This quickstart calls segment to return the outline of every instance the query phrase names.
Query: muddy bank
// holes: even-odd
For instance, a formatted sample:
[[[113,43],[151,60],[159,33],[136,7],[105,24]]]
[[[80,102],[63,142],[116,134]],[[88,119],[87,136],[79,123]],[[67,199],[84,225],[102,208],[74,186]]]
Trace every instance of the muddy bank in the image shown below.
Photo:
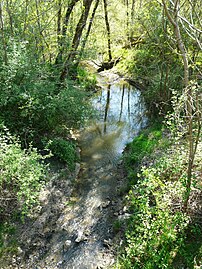
[[[96,165],[92,168],[86,168],[85,163],[81,164],[81,171],[76,180],[72,178],[65,178],[65,168],[59,177],[55,177],[41,195],[41,205],[40,212],[36,213],[34,219],[26,219],[25,224],[19,227],[18,242],[19,240],[18,254],[13,256],[11,260],[6,264],[1,266],[1,268],[44,268],[52,269],[61,268],[82,268],[80,269],[89,268],[107,268],[116,261],[116,252],[119,240],[119,236],[114,229],[114,224],[117,219],[127,216],[123,209],[121,194],[127,183],[123,173],[122,165],[118,163],[116,167],[110,165]]]

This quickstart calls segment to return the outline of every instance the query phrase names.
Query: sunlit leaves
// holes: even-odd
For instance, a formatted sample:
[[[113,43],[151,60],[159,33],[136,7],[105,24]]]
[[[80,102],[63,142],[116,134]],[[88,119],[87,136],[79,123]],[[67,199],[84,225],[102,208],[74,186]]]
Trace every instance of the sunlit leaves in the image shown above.
[[[0,197],[1,201],[0,210],[0,214],[3,218],[7,218],[13,214],[19,211],[23,214],[27,214],[29,210],[36,204],[38,195],[41,188],[44,182],[44,165],[40,161],[42,157],[37,153],[36,149],[22,150],[18,140],[10,135],[7,129],[4,128],[0,133]]]

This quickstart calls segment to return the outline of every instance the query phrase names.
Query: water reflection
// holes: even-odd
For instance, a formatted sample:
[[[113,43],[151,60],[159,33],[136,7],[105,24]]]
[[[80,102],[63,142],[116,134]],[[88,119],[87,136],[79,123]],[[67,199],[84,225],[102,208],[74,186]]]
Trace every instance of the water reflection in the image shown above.
[[[105,109],[104,120],[104,133],[106,133],[107,123],[107,117],[110,104],[110,85],[108,85],[107,90],[107,97]]]
[[[139,91],[125,82],[120,84],[107,85],[100,90],[94,98],[93,96],[92,103],[98,114],[98,119],[87,128],[83,140],[85,142],[83,146],[83,152],[85,157],[89,157],[93,160],[103,160],[101,159],[112,161],[118,157],[122,152],[126,144],[132,140],[135,135],[146,125],[147,119],[145,115],[146,109],[140,91]]]

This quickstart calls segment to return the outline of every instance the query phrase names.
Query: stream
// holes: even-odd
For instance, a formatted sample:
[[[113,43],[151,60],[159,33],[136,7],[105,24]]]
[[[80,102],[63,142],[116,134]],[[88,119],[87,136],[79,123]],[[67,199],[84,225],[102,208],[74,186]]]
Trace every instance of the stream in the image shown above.
[[[146,126],[147,120],[145,113],[146,110],[140,91],[131,86],[122,79],[118,83],[108,84],[103,80],[100,81],[101,89],[91,100],[93,106],[97,112],[97,118],[96,122],[90,122],[89,125],[81,137],[82,159],[86,161],[91,166],[93,161],[93,165],[103,165],[111,163],[115,165],[122,153],[127,143],[132,141],[133,138],[138,134],[140,130]]]
[[[39,216],[34,223],[27,223],[22,227],[20,252],[22,252],[21,256],[13,258],[14,262],[12,267],[4,267],[11,268],[55,269],[59,268],[66,269],[89,269],[108,268],[116,262],[116,254],[120,239],[114,228],[114,222],[127,218],[127,211],[123,208],[122,199],[122,191],[127,182],[123,172],[121,160],[121,155],[127,143],[130,142],[147,123],[147,119],[145,115],[146,110],[140,92],[122,80],[111,84],[104,81],[107,81],[100,76],[99,83],[101,88],[91,99],[92,104],[97,112],[97,120],[90,121],[86,127],[80,131],[79,138],[79,142],[81,150],[81,160],[80,171],[76,178],[72,182],[66,180],[65,176],[48,187],[44,192],[41,199],[44,205]]]
[[[115,262],[114,258],[115,254],[112,249],[112,240],[114,236],[113,225],[117,218],[124,217],[122,210],[122,205],[117,204],[120,191],[124,184],[124,177],[119,166],[120,162],[120,158],[125,146],[146,125],[145,108],[140,92],[132,87],[124,81],[110,85],[106,84],[104,80],[100,80],[100,84],[101,88],[91,101],[97,112],[97,120],[91,121],[85,129],[80,132],[81,161],[81,171],[77,180],[77,187],[75,191],[75,196],[77,197],[73,212],[71,210],[72,218],[68,222],[68,233],[71,237],[69,243],[71,244],[68,250],[64,254],[63,259],[62,268],[89,269],[106,268]]]

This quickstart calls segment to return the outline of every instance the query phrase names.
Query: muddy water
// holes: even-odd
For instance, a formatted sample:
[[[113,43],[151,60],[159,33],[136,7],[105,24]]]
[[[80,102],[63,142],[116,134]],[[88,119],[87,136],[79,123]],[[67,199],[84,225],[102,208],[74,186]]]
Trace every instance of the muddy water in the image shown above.
[[[89,269],[108,268],[116,262],[116,251],[119,244],[119,238],[114,229],[114,224],[117,219],[123,219],[128,216],[123,207],[121,193],[127,181],[124,177],[122,166],[120,162],[121,154],[126,144],[146,125],[145,108],[140,92],[135,89],[124,82],[114,83],[110,85],[101,80],[101,88],[99,92],[92,97],[91,101],[97,112],[97,118],[88,123],[86,127],[80,131],[79,141],[81,149],[81,164],[80,171],[75,181],[66,178],[65,169],[61,179],[56,178],[55,182],[51,183],[44,191],[42,198],[44,206],[42,207],[41,212],[34,222],[26,223],[22,228],[22,232],[20,235],[21,254],[17,257],[13,257],[14,261],[11,267],[0,267],[1,268],[55,269],[59,268],[64,269]]]

